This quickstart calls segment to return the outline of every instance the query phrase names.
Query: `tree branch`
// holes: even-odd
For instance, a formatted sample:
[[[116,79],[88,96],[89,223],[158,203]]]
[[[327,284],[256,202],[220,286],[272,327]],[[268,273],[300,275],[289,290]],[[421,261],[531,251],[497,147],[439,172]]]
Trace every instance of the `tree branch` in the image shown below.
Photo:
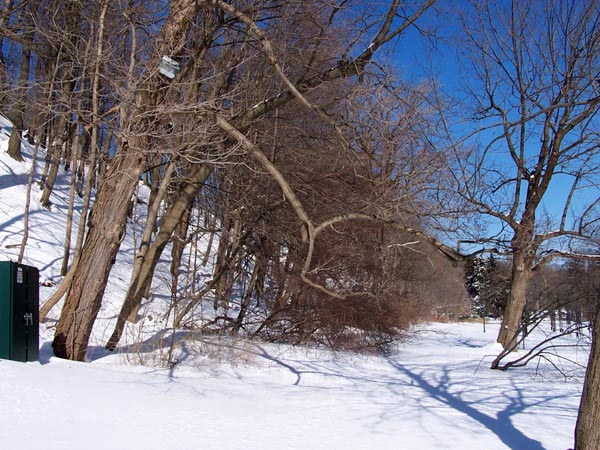
[[[298,93],[302,94],[314,89],[328,82],[354,75],[361,75],[364,71],[366,64],[370,61],[376,50],[406,29],[418,19],[434,4],[436,0],[428,0],[411,16],[396,28],[390,31],[391,26],[399,5],[399,0],[395,0],[390,7],[383,24],[373,41],[356,59],[349,61],[340,60],[337,65],[320,74],[305,80],[293,86],[293,90],[284,91],[275,96],[260,102],[249,109],[232,118],[231,122],[235,124],[237,129],[242,130],[248,126],[257,118],[284,105],[294,98]],[[214,4],[220,7],[228,4],[220,0],[213,0]]]

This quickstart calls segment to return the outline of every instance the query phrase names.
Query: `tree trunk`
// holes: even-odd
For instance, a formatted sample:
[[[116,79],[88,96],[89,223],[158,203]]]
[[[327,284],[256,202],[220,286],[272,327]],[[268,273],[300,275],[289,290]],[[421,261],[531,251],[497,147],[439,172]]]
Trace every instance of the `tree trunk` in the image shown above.
[[[6,66],[4,60],[4,52],[0,51],[0,110],[4,109],[7,90],[6,71]],[[13,0],[3,0],[2,3],[3,9],[0,10],[0,29],[4,29],[5,24],[9,16],[9,14],[12,9]],[[0,33],[0,49],[4,49],[4,33]]]
[[[159,191],[164,182],[162,181],[161,168],[163,161],[163,155],[158,152],[149,159],[149,167],[147,173],[147,183],[150,189],[149,201],[149,205],[154,204],[155,198],[159,195]],[[151,232],[157,232],[157,223],[155,220]],[[175,165],[174,161],[171,161],[170,166]],[[166,181],[167,185],[170,181]],[[160,194],[164,196],[164,193]]]
[[[216,285],[213,303],[213,310],[217,311],[220,303],[222,303],[223,291],[226,284],[227,273],[227,269],[229,266],[227,258],[228,250],[230,247],[229,239],[230,233],[231,221],[227,212],[223,216],[221,224],[221,236],[217,247],[214,267],[213,268],[213,279],[215,279],[217,273],[221,274]]]
[[[88,165],[88,176],[85,182],[84,192],[79,221],[76,241],[74,249],[73,264],[77,261],[82,250],[88,220],[88,213],[90,213],[90,206],[94,180],[94,175],[96,172],[96,158],[98,150],[96,144],[98,141],[98,125],[93,125],[91,133],[91,140],[94,144],[90,146]],[[85,166],[85,158],[81,157],[80,165]],[[88,129],[83,132],[88,135]]]
[[[29,218],[31,198],[31,191],[33,184],[35,176],[35,172],[39,147],[40,143],[36,143],[34,149],[32,157],[32,164],[28,180],[26,195],[26,201],[24,214],[23,219],[24,229],[23,236],[17,261],[20,265],[23,259],[26,246],[28,240],[29,232]]]
[[[39,322],[44,322],[48,314],[52,308],[56,305],[69,289],[72,281],[73,276],[75,272],[77,259],[75,259],[74,263],[55,291],[43,304],[40,308],[39,315]]]
[[[256,260],[253,269],[250,281],[243,299],[240,306],[240,310],[231,330],[231,336],[237,335],[242,326],[249,307],[252,296],[252,294],[255,289],[257,281],[259,277],[259,273],[261,269],[259,265],[258,260]]]
[[[600,449],[600,409],[598,405],[600,404],[600,307],[598,309],[594,323],[593,339],[579,411],[575,432],[575,450],[595,450]]]
[[[72,107],[70,100],[74,91],[79,70],[76,53],[79,41],[83,38],[80,32],[81,28],[81,12],[82,4],[74,0],[64,1],[65,27],[65,33],[68,42],[64,60],[57,59],[57,65],[65,68],[61,81],[62,90],[61,95],[66,99],[65,104],[61,105],[62,111],[54,129],[54,140],[48,151],[49,156],[47,172],[47,176],[44,180],[40,202],[43,207],[47,208],[51,207],[50,199],[56,180],[59,164],[65,150],[64,146],[70,139],[73,129],[73,125],[70,114]]]
[[[114,350],[122,335],[127,319],[138,311],[142,299],[142,295],[152,281],[154,271],[162,254],[181,218],[200,190],[203,185],[203,181],[210,175],[211,168],[206,165],[200,165],[196,169],[194,178],[188,183],[179,196],[170,206],[164,216],[158,233],[152,245],[149,247],[141,266],[137,283],[131,284],[118,318],[114,331],[106,345],[107,349]]]
[[[50,208],[51,206],[50,198],[56,179],[60,157],[59,149],[61,149],[65,141],[60,140],[60,142],[52,145],[48,152],[48,156],[46,159],[46,166],[45,171],[46,175],[43,181],[43,188],[39,203],[45,208]]]
[[[211,218],[208,226],[209,228],[209,237],[205,252],[202,259],[201,263],[202,267],[206,267],[209,260],[216,231],[216,214],[211,214]]]
[[[190,174],[191,179],[180,192],[178,197],[172,202],[165,213],[158,233],[152,245],[149,249],[140,272],[140,282],[134,297],[134,307],[129,317],[129,321],[135,321],[141,302],[143,296],[147,294],[151,285],[156,267],[165,248],[177,227],[185,217],[187,212],[202,188],[204,182],[210,174],[211,170],[208,165],[197,165]]]
[[[156,228],[160,207],[166,194],[167,188],[170,182],[171,177],[176,167],[176,162],[172,161],[167,168],[164,178],[162,180],[161,187],[151,198],[149,202],[148,211],[144,230],[139,250],[135,256],[130,283],[124,300],[126,304],[129,297],[137,292],[140,284],[140,276],[150,245],[151,238]],[[135,322],[136,320],[129,316],[129,322]],[[137,316],[137,311],[133,317]]]
[[[131,111],[128,119],[139,135],[121,143],[103,182],[98,191],[90,220],[91,224],[88,236],[82,249],[76,271],[57,326],[53,344],[55,356],[83,361],[95,320],[101,306],[111,267],[115,260],[126,228],[128,210],[131,198],[143,169],[145,160],[142,128],[146,122],[136,123],[138,111]],[[169,54],[175,56],[184,48],[189,29],[193,22],[190,18],[195,17],[199,6],[195,0],[176,0],[171,3],[171,9],[158,38],[162,46],[169,49]],[[156,74],[157,78],[151,78],[140,93],[138,108],[145,109],[159,103],[164,95],[164,90],[159,93],[159,87],[166,82]],[[100,76],[100,61],[102,60],[103,26],[104,18],[101,14],[98,36],[98,47],[94,80],[92,107],[97,107],[98,87]],[[157,54],[162,55],[163,48],[159,48]],[[99,113],[94,110],[94,118]]]
[[[73,277],[79,261],[79,255],[81,254],[87,221],[87,217],[91,198],[92,184],[93,177],[91,175],[95,170],[96,160],[96,148],[94,145],[91,150],[89,162],[89,171],[90,175],[87,180],[81,209],[76,242],[74,250],[73,262],[71,267],[55,292],[46,301],[40,309],[40,322],[44,321],[49,312],[60,300],[63,296],[70,288]],[[97,126],[93,126],[92,137],[97,142]]]
[[[64,144],[68,141],[70,124],[68,124],[65,118],[61,116],[54,133],[60,133],[60,136],[55,138],[57,140],[51,146],[48,152],[49,157],[46,161],[47,165],[47,175],[44,180],[42,193],[40,199],[40,204],[45,208],[50,208],[51,206],[50,198],[56,181],[59,166],[62,155],[64,151]]]
[[[98,181],[98,189],[100,188],[99,184],[100,185],[105,176],[110,159],[110,146],[112,139],[113,134],[112,130],[108,130],[104,140],[103,148],[99,156],[98,173],[97,179]]]
[[[7,153],[15,160],[20,162],[24,161],[21,152],[21,142],[22,138],[21,134],[24,127],[24,121],[27,87],[29,78],[31,55],[31,51],[27,44],[23,42],[22,49],[18,86],[15,101],[14,111],[12,119],[13,123],[13,127],[11,133],[8,144]],[[31,20],[29,14],[25,14],[25,36],[26,40],[31,39],[31,32],[29,29]]]
[[[13,122],[13,125],[9,139],[7,149],[6,151],[10,157],[16,161],[20,162],[24,161],[21,151],[21,140],[22,140],[20,127],[18,127]]]
[[[512,256],[510,290],[504,312],[501,327],[496,341],[501,344],[507,353],[517,349],[520,324],[527,300],[527,288],[532,275],[537,249],[534,243],[535,213],[537,198],[529,191],[526,206],[519,227],[515,229],[511,244],[511,252]],[[497,358],[492,364],[492,368],[496,368],[501,358]]]
[[[510,291],[497,341],[506,349],[512,350],[516,348],[520,324],[522,316],[526,303],[527,287],[532,274],[532,265],[533,261],[525,255],[524,251],[518,251],[513,253],[512,276],[510,286]]]
[[[172,280],[171,285],[171,298],[175,300],[178,298],[179,284],[178,286],[179,276],[179,270],[181,266],[183,254],[186,244],[189,241],[187,239],[190,222],[192,215],[193,204],[190,204],[188,207],[179,223],[174,230],[172,242],[171,258],[170,271]],[[192,271],[196,272],[196,262]],[[197,251],[194,251],[194,256],[197,257]]]
[[[69,261],[71,252],[71,237],[73,224],[74,202],[76,187],[77,170],[76,166],[79,159],[79,133],[76,133],[73,140],[71,155],[72,155],[71,164],[72,167],[71,176],[69,198],[65,236],[63,255],[63,259],[61,269],[61,275],[65,276],[68,270]]]
[[[73,279],[57,325],[53,346],[55,355],[62,358],[83,361],[94,322],[99,311],[112,265],[115,261],[125,230],[130,200],[136,186],[143,167],[143,155],[129,148],[120,148],[119,153],[120,157],[115,158],[95,202],[93,211],[90,218],[90,226],[86,241],[82,249]]]

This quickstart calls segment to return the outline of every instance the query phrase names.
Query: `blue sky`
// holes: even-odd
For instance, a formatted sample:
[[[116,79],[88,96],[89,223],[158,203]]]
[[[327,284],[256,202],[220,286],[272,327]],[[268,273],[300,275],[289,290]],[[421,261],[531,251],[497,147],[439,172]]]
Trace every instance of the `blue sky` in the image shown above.
[[[403,79],[418,83],[428,83],[434,80],[439,91],[444,98],[452,98],[457,102],[471,102],[472,98],[468,94],[469,86],[477,95],[480,82],[473,77],[474,63],[467,58],[461,43],[465,41],[465,34],[459,19],[458,9],[454,9],[447,3],[437,5],[440,9],[428,12],[418,24],[419,32],[416,27],[409,30],[394,47],[391,56]],[[563,174],[555,175],[538,211],[538,218],[542,218],[545,210],[553,219],[553,226],[557,226],[563,211],[564,205],[574,178]],[[600,192],[597,186],[591,186],[576,193],[568,216],[569,220],[576,220],[583,209],[598,198]],[[480,124],[474,120],[469,120],[468,113],[462,119],[455,115],[449,115],[448,119],[455,124],[453,128],[454,138],[459,139]],[[494,146],[494,158],[498,165],[515,170],[504,141]],[[532,128],[534,132],[526,141],[526,148],[531,150],[531,165],[536,160],[539,147],[539,132]],[[479,134],[476,139],[467,140],[468,145],[485,145],[499,133],[490,131]],[[600,162],[600,155],[596,154],[592,159],[597,169]],[[461,107],[454,110],[465,112],[467,108]],[[465,2],[461,2],[457,4],[462,8]],[[533,23],[533,28],[537,27],[539,23]],[[433,37],[427,37],[430,31]],[[447,8],[444,12],[441,8]]]

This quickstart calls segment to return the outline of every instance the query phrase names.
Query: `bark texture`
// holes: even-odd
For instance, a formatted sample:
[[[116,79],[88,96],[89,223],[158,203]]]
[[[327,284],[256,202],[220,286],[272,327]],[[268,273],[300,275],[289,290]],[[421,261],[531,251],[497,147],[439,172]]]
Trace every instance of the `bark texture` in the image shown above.
[[[594,326],[592,347],[585,380],[576,427],[575,432],[575,450],[595,450],[600,449],[600,339],[600,307],[595,318]]]
[[[135,106],[125,116],[129,119],[123,126],[123,139],[98,191],[91,218],[91,226],[57,327],[54,344],[54,351],[57,356],[70,359],[83,360],[93,325],[101,305],[111,266],[115,259],[125,230],[128,205],[148,155],[143,153],[149,150],[143,137],[148,130],[156,132],[152,119],[153,114],[164,106],[169,89],[165,89],[167,81],[160,78],[158,73],[152,73],[139,88]],[[407,18],[395,28],[392,27],[400,2],[394,0],[379,31],[371,44],[351,63],[340,63],[322,74],[311,78],[290,90],[256,104],[232,118],[238,127],[244,129],[256,119],[298,97],[298,92],[310,90],[333,80],[361,74],[376,50],[406,29],[432,5],[434,0],[427,0],[411,17]],[[172,0],[170,4],[169,15],[165,20],[156,43],[155,66],[164,54],[173,57],[188,56],[185,51],[190,39],[190,29],[197,25],[200,8],[217,8],[239,20],[241,16],[230,10],[228,3],[193,0]],[[148,253],[146,259],[151,260],[155,257]],[[145,283],[139,282],[142,289]]]
[[[136,281],[131,283],[123,306],[120,312],[114,331],[106,345],[107,349],[114,350],[122,335],[127,320],[132,314],[136,314],[142,300],[143,296],[152,280],[156,266],[175,229],[186,211],[202,187],[203,183],[210,174],[210,168],[207,164],[196,167],[196,175],[192,182],[188,183],[176,200],[169,208],[164,216],[157,236],[153,243],[148,249],[145,255]]]
[[[511,351],[516,350],[523,312],[527,301],[527,287],[532,276],[535,259],[535,251],[523,249],[519,247],[513,251],[513,259],[511,275],[510,291],[497,341],[501,344],[505,350]]]
[[[116,258],[125,231],[130,200],[144,168],[145,156],[143,133],[121,143],[102,184],[98,191],[92,214],[89,221],[91,225],[84,245],[82,249],[75,274],[58,322],[53,345],[55,355],[62,358],[83,361],[96,317],[100,309],[111,268]],[[196,16],[199,6],[196,0],[174,0],[169,14],[160,33],[160,45],[157,60],[163,52],[176,56],[184,49],[188,32],[193,23],[190,19]],[[157,75],[149,80],[140,94],[137,109],[131,112],[131,128],[141,132],[146,124],[143,120],[137,120],[139,115],[161,102],[165,92],[159,89],[164,82]]]
[[[24,119],[26,103],[27,87],[29,79],[31,56],[31,50],[26,42],[22,48],[18,86],[16,96],[14,108],[14,113],[12,118],[13,126],[8,144],[7,153],[14,159],[20,162],[24,161],[21,151],[22,131],[24,127]],[[26,40],[31,40],[31,32],[29,31],[31,26],[31,20],[29,15],[25,14],[26,31],[25,36]]]
[[[55,355],[63,358],[83,361],[94,322],[99,311],[112,264],[115,260],[125,231],[127,216],[131,195],[137,184],[143,163],[143,156],[139,153],[113,162],[108,178],[99,192],[89,222],[91,224],[85,244],[82,250],[75,274],[58,322],[53,345]],[[101,210],[103,214],[94,214]]]

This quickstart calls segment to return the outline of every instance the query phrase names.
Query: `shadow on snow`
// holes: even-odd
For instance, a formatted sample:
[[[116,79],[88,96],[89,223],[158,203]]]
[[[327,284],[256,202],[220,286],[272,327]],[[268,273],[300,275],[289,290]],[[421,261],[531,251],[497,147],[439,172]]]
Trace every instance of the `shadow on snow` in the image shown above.
[[[533,405],[526,402],[522,390],[513,385],[513,396],[503,395],[509,400],[507,405],[501,410],[497,412],[495,418],[483,413],[467,402],[461,399],[459,395],[450,392],[451,383],[448,369],[444,369],[444,375],[437,384],[431,383],[422,375],[393,360],[388,359],[389,364],[401,374],[413,381],[417,386],[428,394],[428,398],[433,399],[465,415],[478,422],[494,434],[507,446],[513,449],[546,450],[539,441],[530,438],[514,426],[511,419],[515,414],[521,413]]]

